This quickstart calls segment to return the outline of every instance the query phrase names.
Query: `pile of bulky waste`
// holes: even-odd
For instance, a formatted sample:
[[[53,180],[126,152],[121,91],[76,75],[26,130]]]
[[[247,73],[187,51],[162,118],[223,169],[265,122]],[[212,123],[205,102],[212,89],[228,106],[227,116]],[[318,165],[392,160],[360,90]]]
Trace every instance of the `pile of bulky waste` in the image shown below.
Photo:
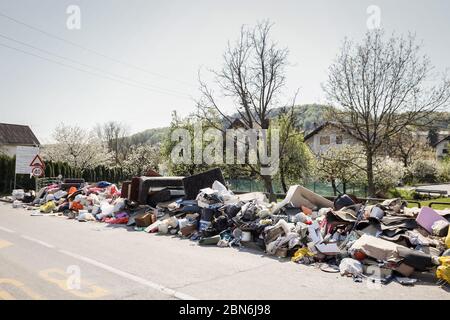
[[[403,199],[390,199],[377,204],[362,203],[354,197],[343,194],[332,201],[298,185],[291,186],[283,201],[270,203],[265,194],[260,192],[237,194],[228,189],[219,169],[209,171],[188,177],[161,177],[156,174],[150,177],[137,177],[123,183],[120,190],[116,185],[104,181],[92,184],[84,183],[51,184],[34,193],[15,189],[11,198],[14,207],[25,207],[33,211],[31,215],[57,215],[80,221],[96,221],[111,224],[121,224],[137,231],[174,235],[196,241],[199,245],[240,248],[244,247],[263,251],[268,255],[290,260],[295,263],[318,266],[323,272],[333,272],[350,277],[357,283],[364,280],[385,284],[394,280],[404,285],[413,285],[417,280],[415,276],[424,273],[434,273],[440,285],[450,284],[450,234],[449,229],[450,209],[434,210],[428,207],[418,208],[409,208]]]

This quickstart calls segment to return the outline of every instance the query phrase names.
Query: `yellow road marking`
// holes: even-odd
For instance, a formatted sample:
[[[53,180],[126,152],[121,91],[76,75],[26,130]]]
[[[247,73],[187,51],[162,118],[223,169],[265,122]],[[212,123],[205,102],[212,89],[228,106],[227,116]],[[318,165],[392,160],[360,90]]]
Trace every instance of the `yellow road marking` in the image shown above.
[[[0,239],[0,249],[2,249],[10,246],[13,245],[12,243],[5,240]]]
[[[86,292],[82,291],[84,289],[73,289],[68,287],[68,281],[69,275],[61,269],[53,268],[40,271],[39,276],[44,279],[59,286],[63,290],[69,292],[72,294],[82,298],[94,299],[103,297],[109,294],[109,291],[105,289],[93,284],[86,280],[80,280],[81,284],[81,288],[86,288],[90,291]]]
[[[35,300],[43,300],[44,298],[26,286],[21,282],[17,280],[13,279],[2,278],[1,280],[0,278],[0,286],[3,284],[14,286],[26,294],[26,295]],[[0,289],[0,299],[5,300],[15,300],[16,298],[8,292]]]

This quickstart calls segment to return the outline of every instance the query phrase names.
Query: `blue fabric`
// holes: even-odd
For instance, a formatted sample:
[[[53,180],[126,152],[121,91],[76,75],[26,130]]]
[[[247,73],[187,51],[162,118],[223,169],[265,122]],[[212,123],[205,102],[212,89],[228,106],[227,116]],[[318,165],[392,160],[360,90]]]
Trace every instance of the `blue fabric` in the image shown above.
[[[106,181],[101,181],[97,183],[97,187],[101,188],[105,188],[111,185],[111,183]]]

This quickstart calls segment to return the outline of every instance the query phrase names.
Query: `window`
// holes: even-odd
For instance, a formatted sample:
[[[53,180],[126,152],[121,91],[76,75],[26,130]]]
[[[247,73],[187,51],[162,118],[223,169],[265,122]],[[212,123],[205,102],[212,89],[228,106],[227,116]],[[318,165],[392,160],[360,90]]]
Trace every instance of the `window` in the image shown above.
[[[330,136],[320,136],[320,145],[329,145],[330,143]]]
[[[342,135],[338,135],[337,137],[336,135],[336,144],[342,144],[343,143],[343,139]]]

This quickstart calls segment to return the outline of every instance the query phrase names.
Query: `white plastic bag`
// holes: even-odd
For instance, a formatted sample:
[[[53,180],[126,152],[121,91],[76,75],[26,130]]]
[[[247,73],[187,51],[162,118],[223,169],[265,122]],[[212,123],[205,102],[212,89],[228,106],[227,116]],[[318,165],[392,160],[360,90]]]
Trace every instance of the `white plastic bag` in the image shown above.
[[[114,210],[114,206],[106,202],[102,202],[100,208],[101,209],[101,213],[96,216],[99,219],[101,219],[105,217],[112,216]]]
[[[340,273],[342,276],[347,275],[357,276],[362,276],[363,274],[363,267],[361,263],[361,262],[351,258],[344,258],[341,262],[339,266]]]
[[[16,189],[12,191],[12,196],[14,200],[23,200],[24,196],[25,193],[23,189]]]

